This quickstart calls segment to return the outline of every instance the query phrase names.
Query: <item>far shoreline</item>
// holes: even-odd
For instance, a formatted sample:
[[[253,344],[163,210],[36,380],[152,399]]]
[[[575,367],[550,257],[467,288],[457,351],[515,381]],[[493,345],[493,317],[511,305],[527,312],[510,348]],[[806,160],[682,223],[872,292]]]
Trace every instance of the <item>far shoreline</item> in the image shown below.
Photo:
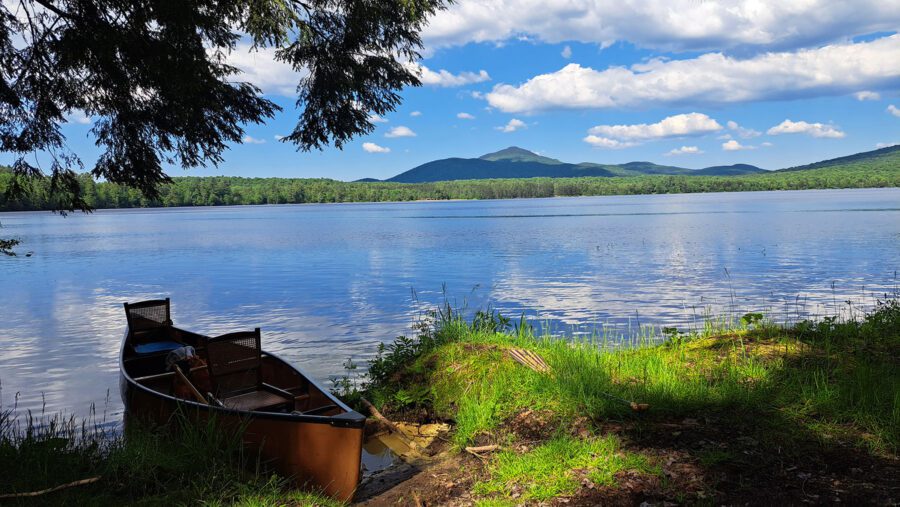
[[[861,190],[899,190],[900,186],[874,186],[866,187],[818,188],[794,189],[726,190],[722,191],[700,192],[675,192],[630,194],[626,193],[597,194],[593,195],[568,195],[508,197],[490,198],[467,198],[396,200],[366,201],[312,202],[288,203],[267,203],[161,206],[107,207],[97,207],[80,214],[89,214],[99,211],[152,210],[169,209],[173,210],[192,209],[205,209],[253,207],[276,207],[299,206],[328,205],[361,205],[384,204],[434,203],[445,202],[468,202],[517,201],[533,199],[538,200],[561,199],[577,199],[607,197],[642,197],[676,195],[707,195],[752,193],[756,194],[767,193],[829,192],[836,191]],[[0,210],[0,216],[24,213],[43,213],[47,212],[56,213],[61,210],[49,209],[37,209],[35,210]]]

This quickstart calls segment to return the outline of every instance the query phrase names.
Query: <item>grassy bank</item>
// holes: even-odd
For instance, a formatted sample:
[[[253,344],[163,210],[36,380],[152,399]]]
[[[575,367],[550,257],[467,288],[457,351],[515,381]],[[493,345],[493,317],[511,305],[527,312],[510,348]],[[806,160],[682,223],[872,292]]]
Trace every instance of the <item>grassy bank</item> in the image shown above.
[[[728,328],[719,322],[693,334],[667,328],[638,348],[612,348],[600,339],[574,341],[536,335],[527,322],[514,323],[492,312],[479,312],[470,322],[447,310],[419,327],[417,335],[382,347],[358,390],[352,378],[336,384],[349,403],[368,397],[391,419],[418,422],[437,420],[452,422],[452,431],[436,444],[441,456],[418,474],[369,501],[374,505],[576,505],[665,503],[701,504],[835,502],[890,504],[900,500],[900,303],[892,299],[858,320],[803,322],[787,327],[765,322],[759,314],[748,315]],[[175,419],[166,431],[131,427],[126,435],[108,434],[103,428],[71,419],[14,419],[9,410],[0,417],[0,494],[34,491],[93,477],[99,480],[32,498],[0,499],[2,504],[105,505],[336,505],[331,500],[297,490],[260,469],[257,458],[243,450],[237,435],[222,433],[212,425],[197,427]],[[551,371],[537,372],[512,359],[512,348],[529,350],[545,359]],[[470,446],[491,446],[494,451],[468,452]]]
[[[1,505],[197,505],[240,505],[253,506],[308,505],[332,506],[339,504],[321,496],[293,489],[283,480],[259,470],[257,458],[243,451],[238,435],[221,432],[212,425],[195,426],[178,419],[172,422],[173,428],[130,428],[124,436],[85,421],[57,416],[37,419],[26,416],[15,418],[12,411],[4,411],[0,418],[0,495],[34,492],[87,479],[96,481],[32,497],[0,498]]]
[[[664,344],[627,350],[605,348],[595,340],[575,342],[535,336],[527,325],[514,326],[495,315],[481,313],[471,324],[445,313],[434,329],[386,347],[372,366],[366,395],[393,418],[444,419],[455,423],[450,442],[457,451],[469,446],[499,445],[500,451],[470,464],[468,488],[478,504],[499,505],[567,499],[586,503],[654,500],[682,502],[747,501],[821,501],[850,500],[880,502],[900,500],[897,456],[900,434],[900,304],[890,300],[860,320],[841,322],[831,319],[785,327],[764,322],[758,315],[749,315],[728,332],[682,334],[669,329]],[[513,347],[531,350],[544,358],[553,371],[541,374],[514,361],[508,352]],[[650,405],[647,411],[634,411],[628,402]]]

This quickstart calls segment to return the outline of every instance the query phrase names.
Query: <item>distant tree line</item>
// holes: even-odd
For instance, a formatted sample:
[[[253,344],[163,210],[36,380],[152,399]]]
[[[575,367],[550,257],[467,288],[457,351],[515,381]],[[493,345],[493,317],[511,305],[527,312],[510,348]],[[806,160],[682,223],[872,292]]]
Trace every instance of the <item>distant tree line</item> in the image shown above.
[[[615,195],[819,189],[889,187],[900,187],[900,164],[893,160],[878,160],[818,169],[735,176],[666,176],[662,175],[623,177],[543,178],[452,181],[413,184],[378,182],[344,182],[328,179],[250,178],[234,177],[175,177],[171,183],[160,186],[158,198],[148,199],[138,190],[113,183],[97,182],[88,174],[78,175],[81,196],[88,205],[96,209],[115,208],[315,203],[409,201],[420,200],[532,198],[537,197]],[[8,169],[0,168],[0,211],[41,210],[55,209],[59,204],[54,201],[46,179],[29,182],[28,192],[12,200],[5,195],[14,177]]]

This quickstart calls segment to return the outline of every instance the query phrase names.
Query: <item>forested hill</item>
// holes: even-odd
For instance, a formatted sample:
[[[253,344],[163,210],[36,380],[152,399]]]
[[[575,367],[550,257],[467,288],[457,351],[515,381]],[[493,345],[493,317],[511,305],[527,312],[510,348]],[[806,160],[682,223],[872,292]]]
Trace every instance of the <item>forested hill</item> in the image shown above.
[[[160,200],[149,201],[141,197],[138,191],[107,183],[97,183],[88,174],[80,175],[83,198],[94,208],[122,208],[135,207],[342,202],[372,202],[455,199],[486,199],[532,197],[777,190],[884,187],[900,187],[900,146],[843,158],[843,162],[823,161],[809,169],[792,169],[734,176],[718,176],[667,174],[633,176],[472,180],[448,181],[410,184],[386,182],[343,182],[326,179],[299,179],[220,177],[176,177],[171,184],[162,187]],[[9,202],[4,195],[12,177],[8,169],[0,168],[0,211],[53,209],[53,203],[47,199],[47,182],[36,185],[25,198]]]
[[[390,182],[415,183],[458,180],[550,177],[558,178],[634,176],[659,174],[680,175],[732,175],[760,173],[765,170],[746,164],[738,164],[731,166],[718,166],[695,170],[672,166],[665,166],[647,162],[631,162],[623,164],[601,164],[586,162],[576,164],[566,163],[514,146],[473,159],[459,158],[447,158],[426,163],[386,180]]]

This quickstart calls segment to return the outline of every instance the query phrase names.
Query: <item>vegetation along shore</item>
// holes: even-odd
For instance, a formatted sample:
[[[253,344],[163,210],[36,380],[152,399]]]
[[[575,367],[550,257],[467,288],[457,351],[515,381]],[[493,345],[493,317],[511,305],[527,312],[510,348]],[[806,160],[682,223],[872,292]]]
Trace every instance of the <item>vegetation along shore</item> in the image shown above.
[[[670,171],[676,168],[645,163],[641,166],[619,166],[607,176],[563,177],[522,177],[498,179],[454,179],[453,170],[442,173],[445,180],[413,183],[371,181],[347,182],[325,179],[215,177],[177,177],[159,187],[159,198],[153,199],[144,198],[139,190],[121,185],[96,181],[87,173],[79,175],[80,196],[87,205],[95,209],[116,208],[315,203],[411,201],[424,200],[530,198],[565,196],[586,196],[780,190],[900,187],[900,147],[896,146],[799,167],[734,175],[673,174],[643,173],[639,171]],[[50,193],[50,182],[46,179],[27,182],[28,192],[14,199],[9,199],[6,192],[14,180],[10,169],[0,167],[0,211],[67,209],[68,203],[59,201],[59,194]],[[552,169],[559,164],[517,160],[447,159],[457,161],[478,160],[482,163],[505,163],[507,167],[542,165]]]
[[[729,504],[785,502],[891,504],[900,500],[900,302],[889,298],[864,316],[850,320],[828,318],[785,326],[768,322],[758,314],[747,314],[732,326],[710,322],[704,330],[687,333],[667,328],[634,347],[617,347],[598,338],[575,341],[537,335],[525,321],[514,324],[496,313],[480,312],[470,322],[445,309],[420,326],[417,335],[382,347],[364,375],[351,368],[335,388],[347,401],[363,408],[368,400],[390,421],[416,424],[442,422],[451,428],[417,453],[420,458],[402,483],[373,475],[357,500],[368,505],[564,505],[696,503]],[[54,419],[50,425],[17,419],[7,410],[0,421],[0,481],[0,494],[30,492],[92,478],[96,480],[34,497],[4,497],[2,502],[64,505],[138,503],[152,505],[203,501],[212,505],[334,505],[333,501],[293,489],[287,482],[267,474],[251,454],[241,451],[237,437],[175,421],[176,433],[129,427],[127,439],[72,420]]]

